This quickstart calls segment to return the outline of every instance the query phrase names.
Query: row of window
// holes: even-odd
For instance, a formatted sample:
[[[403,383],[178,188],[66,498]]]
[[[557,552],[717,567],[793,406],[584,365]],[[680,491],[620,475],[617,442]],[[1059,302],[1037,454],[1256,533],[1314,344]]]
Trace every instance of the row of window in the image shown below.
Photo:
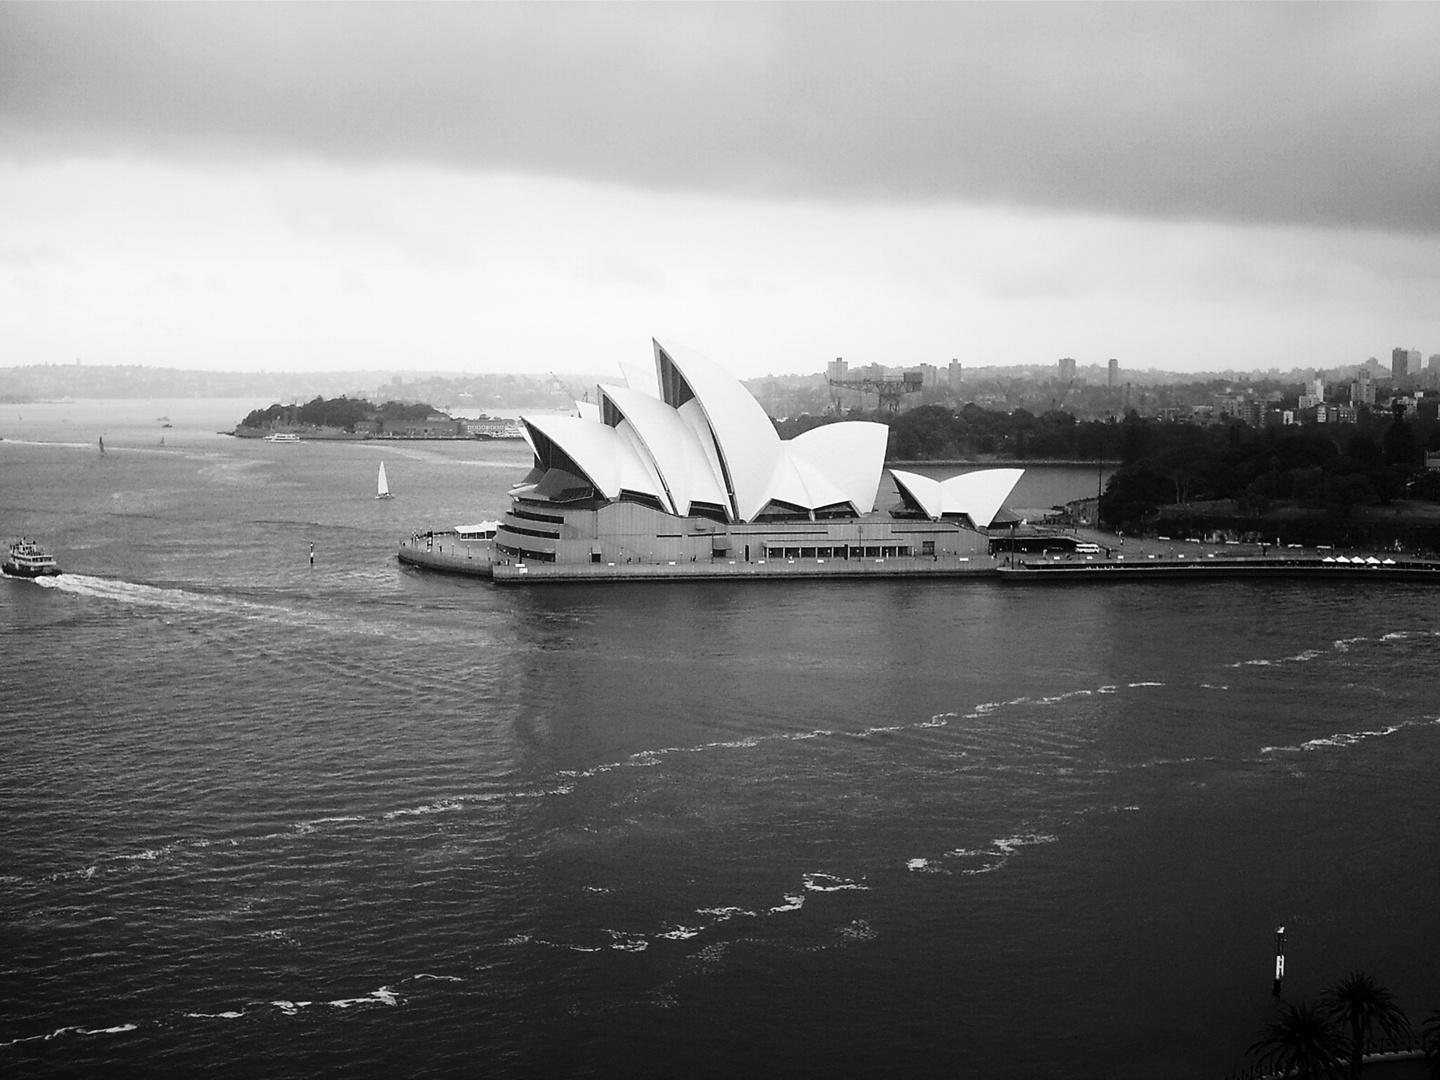
[[[532,551],[496,543],[494,547],[495,551],[518,562],[555,562],[555,552]]]
[[[766,546],[766,558],[819,558],[856,559],[870,557],[876,558],[909,556],[912,550],[910,545],[844,545],[832,547],[818,546],[814,547],[804,546],[789,547],[781,546]],[[933,554],[933,542],[925,542],[928,549],[924,554]]]

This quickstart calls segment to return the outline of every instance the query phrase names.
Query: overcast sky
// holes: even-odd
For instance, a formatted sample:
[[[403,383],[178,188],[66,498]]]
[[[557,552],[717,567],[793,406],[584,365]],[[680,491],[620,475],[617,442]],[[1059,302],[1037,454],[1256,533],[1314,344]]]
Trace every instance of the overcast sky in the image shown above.
[[[860,363],[1050,364],[1057,358],[1186,371],[1347,365],[1401,346],[1440,354],[1440,4],[322,4],[0,4],[0,366],[83,361],[226,369],[432,368],[477,371],[599,371],[648,358],[651,335],[697,348],[741,376],[817,371],[836,355]]]

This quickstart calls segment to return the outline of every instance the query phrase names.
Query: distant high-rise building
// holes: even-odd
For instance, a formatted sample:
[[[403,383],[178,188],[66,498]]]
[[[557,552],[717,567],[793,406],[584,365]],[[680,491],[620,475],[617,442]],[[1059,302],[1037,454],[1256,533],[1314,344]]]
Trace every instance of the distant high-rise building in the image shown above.
[[[1118,379],[1118,359],[1112,357],[1108,362],[1108,379],[1107,383],[1108,387],[1113,389],[1117,385]]]
[[[848,363],[838,356],[834,361],[827,364],[827,378],[831,380],[843,380],[846,376]]]
[[[1070,383],[1075,380],[1076,372],[1076,361],[1072,358],[1065,357],[1058,360],[1058,378],[1061,383]]]
[[[951,359],[949,366],[949,386],[951,390],[958,393],[962,384],[962,367],[961,362],[957,359]]]
[[[938,369],[936,365],[924,363],[920,363],[919,367],[922,377],[922,385],[926,387],[934,387],[938,385]]]
[[[1391,369],[1392,379],[1398,382],[1409,375],[1409,363],[1411,351],[1399,347],[1392,349],[1392,362]]]

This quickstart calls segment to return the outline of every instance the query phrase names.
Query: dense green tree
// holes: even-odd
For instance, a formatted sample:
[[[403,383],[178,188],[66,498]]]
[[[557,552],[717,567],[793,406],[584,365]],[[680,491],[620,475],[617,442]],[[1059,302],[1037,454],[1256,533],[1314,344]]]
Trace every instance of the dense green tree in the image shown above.
[[[1260,1037],[1248,1051],[1258,1055],[1261,1067],[1280,1074],[1292,1073],[1298,1080],[1311,1080],[1318,1077],[1339,1077],[1342,1071],[1347,1042],[1333,1027],[1328,1012],[1315,1004],[1285,1004],[1276,1018],[1262,1030]]]
[[[1397,402],[1394,407],[1392,420],[1383,437],[1383,454],[1385,465],[1408,466],[1416,463],[1418,456],[1416,445],[1411,428],[1404,415],[1405,407]]]
[[[1349,1030],[1350,1077],[1354,1080],[1360,1077],[1366,1045],[1374,1027],[1392,1037],[1409,1031],[1409,1022],[1395,1001],[1394,995],[1365,973],[1357,970],[1327,989],[1321,996],[1321,1006],[1335,1022]]]

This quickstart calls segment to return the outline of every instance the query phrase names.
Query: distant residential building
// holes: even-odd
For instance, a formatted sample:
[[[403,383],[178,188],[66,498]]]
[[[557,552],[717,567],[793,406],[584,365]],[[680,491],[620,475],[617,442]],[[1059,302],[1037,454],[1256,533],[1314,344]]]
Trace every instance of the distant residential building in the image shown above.
[[[827,365],[826,373],[829,380],[842,380],[846,378],[848,363],[842,358],[838,357]]]
[[[924,363],[920,363],[919,368],[922,378],[922,385],[928,388],[938,386],[938,369],[936,365]]]
[[[1356,406],[1364,405],[1373,407],[1375,403],[1375,384],[1371,370],[1367,367],[1362,366],[1358,371],[1356,380],[1351,384],[1351,405]]]
[[[962,385],[962,365],[958,359],[951,359],[949,366],[949,388],[954,392],[958,393]]]
[[[1358,412],[1354,406],[1343,406],[1323,403],[1315,407],[1315,422],[1332,424],[1341,423],[1356,423]]]
[[[1059,381],[1063,384],[1067,384],[1073,382],[1076,376],[1076,360],[1072,358],[1066,357],[1058,359],[1058,375]]]
[[[1317,377],[1309,383],[1308,392],[1299,397],[1299,408],[1303,410],[1318,406],[1325,402],[1325,388],[1323,378]]]
[[[1115,388],[1118,382],[1118,359],[1114,358],[1110,358],[1108,362],[1107,384],[1109,388]]]

